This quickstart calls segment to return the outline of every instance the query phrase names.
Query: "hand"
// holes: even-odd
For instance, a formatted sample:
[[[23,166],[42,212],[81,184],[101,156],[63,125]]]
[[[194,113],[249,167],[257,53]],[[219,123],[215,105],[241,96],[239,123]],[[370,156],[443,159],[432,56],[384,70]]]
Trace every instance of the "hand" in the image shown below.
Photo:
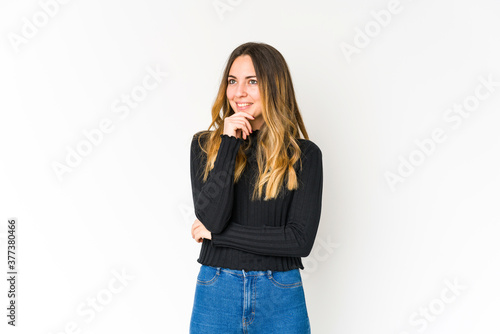
[[[211,232],[207,230],[205,226],[202,223],[202,222],[197,219],[196,219],[192,226],[191,231],[192,236],[195,241],[199,243],[202,242],[202,239],[207,239],[211,240],[212,239]]]
[[[247,118],[255,119],[253,116],[245,112],[241,111],[236,113],[224,119],[224,129],[223,134],[224,134],[238,138],[244,137],[245,141],[246,139],[252,131],[251,125]]]

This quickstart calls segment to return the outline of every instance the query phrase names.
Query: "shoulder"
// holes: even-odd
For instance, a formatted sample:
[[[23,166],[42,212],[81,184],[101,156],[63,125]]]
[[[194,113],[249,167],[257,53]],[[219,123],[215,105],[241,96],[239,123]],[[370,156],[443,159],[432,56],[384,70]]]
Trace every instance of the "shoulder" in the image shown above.
[[[202,130],[197,132],[193,135],[193,142],[196,138],[197,141],[199,138],[203,139],[207,137],[213,131],[206,130]]]
[[[204,131],[199,131],[194,134],[192,138],[191,145],[191,159],[194,160],[204,159],[205,155],[206,155],[204,147],[205,147],[205,143],[209,136],[211,131],[203,130]]]
[[[207,140],[209,136],[212,131],[204,130],[203,130],[195,133],[192,138],[191,147],[193,149],[197,148],[199,149],[201,148],[200,145],[203,145],[206,140]]]
[[[312,180],[319,180],[318,177],[322,177],[323,169],[323,163],[322,152],[319,146],[314,142],[310,140],[304,139],[298,139],[300,148],[301,149],[300,160],[297,161],[297,170],[299,177],[299,183],[303,185],[306,184]]]
[[[322,157],[322,152],[319,146],[314,142],[313,141],[301,138],[298,138],[299,145],[303,156],[305,157],[316,156]]]

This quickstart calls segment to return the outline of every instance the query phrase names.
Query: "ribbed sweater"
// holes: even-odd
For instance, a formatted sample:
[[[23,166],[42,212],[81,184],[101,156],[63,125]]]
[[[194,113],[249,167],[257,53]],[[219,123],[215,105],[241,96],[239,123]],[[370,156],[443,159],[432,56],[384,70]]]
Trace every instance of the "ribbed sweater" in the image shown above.
[[[313,141],[297,138],[301,149],[302,171],[300,167],[300,159],[294,166],[298,179],[299,185],[298,189],[290,191],[283,185],[278,197],[267,201],[261,200],[252,201],[251,197],[256,179],[257,163],[254,154],[259,137],[259,130],[254,130],[246,140],[232,136],[221,134],[221,141],[214,164],[214,168],[210,171],[206,182],[202,181],[204,168],[207,157],[198,144],[198,137],[203,131],[197,132],[192,139],[190,158],[191,180],[195,215],[212,234],[212,239],[203,239],[199,256],[197,262],[210,266],[249,271],[262,270],[285,271],[298,268],[304,269],[301,258],[310,255],[317,232],[321,215],[323,175],[322,166],[322,151]],[[240,149],[247,155],[247,164],[240,179],[234,184],[236,155]]]

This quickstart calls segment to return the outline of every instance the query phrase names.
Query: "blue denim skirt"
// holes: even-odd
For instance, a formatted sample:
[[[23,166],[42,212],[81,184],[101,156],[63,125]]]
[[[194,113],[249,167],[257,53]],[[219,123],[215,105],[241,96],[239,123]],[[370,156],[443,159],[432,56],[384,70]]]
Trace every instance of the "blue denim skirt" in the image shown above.
[[[190,334],[227,334],[246,333],[307,334],[311,333],[300,269],[295,269],[287,271],[253,271],[237,270],[201,265],[197,280],[193,307],[191,316],[190,329]]]

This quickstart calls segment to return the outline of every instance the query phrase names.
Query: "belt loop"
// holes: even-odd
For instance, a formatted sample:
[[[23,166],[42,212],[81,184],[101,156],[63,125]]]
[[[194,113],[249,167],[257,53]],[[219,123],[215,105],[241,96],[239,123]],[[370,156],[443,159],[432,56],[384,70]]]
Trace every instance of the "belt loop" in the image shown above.
[[[270,278],[272,275],[272,271],[271,270],[267,270],[267,273]]]
[[[242,270],[243,276],[246,277],[245,272],[246,271]]]
[[[216,267],[217,269],[217,275],[219,275],[221,270],[221,267]]]

